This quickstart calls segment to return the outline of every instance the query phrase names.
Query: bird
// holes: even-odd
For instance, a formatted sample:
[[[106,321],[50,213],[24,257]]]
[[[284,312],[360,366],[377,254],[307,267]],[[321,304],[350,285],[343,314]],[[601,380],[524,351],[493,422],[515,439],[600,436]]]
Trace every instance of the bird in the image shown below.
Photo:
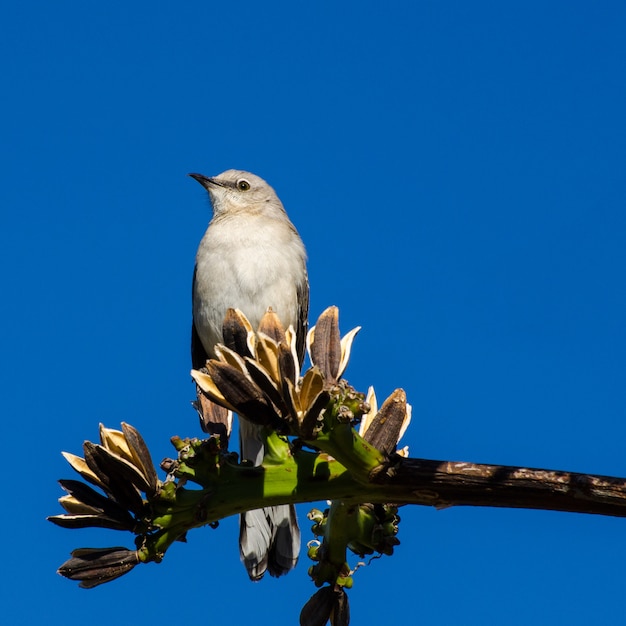
[[[208,193],[213,212],[212,218],[197,250],[192,289],[192,366],[196,369],[203,367],[208,358],[215,358],[215,345],[222,342],[222,326],[227,310],[232,307],[243,312],[255,329],[269,307],[276,313],[285,328],[292,326],[296,334],[296,348],[301,366],[303,359],[308,321],[309,291],[305,247],[275,191],[264,179],[246,171],[230,169],[214,177],[194,173],[188,174],[204,187]],[[296,565],[300,548],[300,534],[294,505],[280,505],[245,512],[240,515],[240,556],[252,581],[259,581],[267,570],[275,578],[285,574]],[[241,459],[260,465],[265,454],[259,427],[244,419],[239,419]]]

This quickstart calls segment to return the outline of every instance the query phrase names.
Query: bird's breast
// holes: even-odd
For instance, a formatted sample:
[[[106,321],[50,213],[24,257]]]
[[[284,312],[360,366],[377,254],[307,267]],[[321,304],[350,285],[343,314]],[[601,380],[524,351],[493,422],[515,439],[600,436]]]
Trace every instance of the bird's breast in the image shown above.
[[[211,224],[199,247],[196,259],[196,278],[194,286],[194,320],[202,342],[208,352],[212,353],[212,346],[221,340],[221,329],[224,316],[228,308],[237,308],[243,311],[255,329],[268,307],[272,307],[286,327],[290,325],[296,326],[298,313],[297,288],[306,279],[304,247],[299,237],[289,223],[269,223],[265,220],[233,220],[217,224]]]

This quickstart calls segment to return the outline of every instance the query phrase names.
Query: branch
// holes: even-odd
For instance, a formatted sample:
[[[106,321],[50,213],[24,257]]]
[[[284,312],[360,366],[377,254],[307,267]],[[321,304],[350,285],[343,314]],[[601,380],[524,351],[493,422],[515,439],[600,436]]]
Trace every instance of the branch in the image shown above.
[[[387,486],[391,493],[405,494],[412,490],[415,499],[401,501],[430,505],[440,508],[452,506],[480,506],[537,509],[626,517],[626,478],[620,478],[544,469],[445,461],[440,461],[408,458],[402,461]]]
[[[171,438],[178,457],[164,461],[161,466],[168,474],[166,481],[159,481],[146,444],[134,428],[122,423],[122,431],[100,428],[100,444],[84,442],[84,458],[65,453],[68,463],[94,488],[75,480],[59,481],[68,494],[59,500],[66,512],[48,519],[69,529],[93,526],[133,532],[136,548],[77,549],[58,572],[90,588],[125,574],[141,562],[160,562],[172,542],[185,539],[186,532],[241,512],[275,505],[331,500],[328,510],[310,512],[315,540],[309,543],[308,555],[314,562],[308,573],[320,589],[303,608],[301,625],[323,624],[325,616],[336,624],[346,624],[350,614],[346,589],[351,588],[353,571],[348,563],[348,550],[362,557],[376,552],[390,556],[398,542],[398,506],[412,504],[442,508],[454,506],[479,506],[541,509],[626,517],[626,479],[542,469],[408,458],[408,448],[396,449],[412,415],[404,391],[398,389],[378,408],[372,388],[366,396],[356,391],[342,378],[357,328],[340,340],[336,307],[325,311],[307,337],[312,366],[300,377],[294,329],[283,330],[275,314],[267,313],[256,335],[240,312],[230,310],[224,329],[225,344],[243,347],[242,354],[219,344],[216,359],[208,362],[206,368],[192,372],[198,391],[197,407],[204,429],[212,434],[207,440]],[[227,451],[233,412],[258,426],[265,453],[262,464],[254,468]]]

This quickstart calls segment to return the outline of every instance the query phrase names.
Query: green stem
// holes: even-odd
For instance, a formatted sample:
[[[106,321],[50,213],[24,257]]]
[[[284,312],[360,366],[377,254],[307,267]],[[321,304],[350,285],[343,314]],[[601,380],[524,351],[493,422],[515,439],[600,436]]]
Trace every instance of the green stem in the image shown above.
[[[353,474],[355,479],[368,484],[371,472],[385,463],[387,459],[381,452],[372,446],[359,435],[350,424],[346,423],[337,424],[327,433],[320,434],[316,440],[309,443],[340,461]]]

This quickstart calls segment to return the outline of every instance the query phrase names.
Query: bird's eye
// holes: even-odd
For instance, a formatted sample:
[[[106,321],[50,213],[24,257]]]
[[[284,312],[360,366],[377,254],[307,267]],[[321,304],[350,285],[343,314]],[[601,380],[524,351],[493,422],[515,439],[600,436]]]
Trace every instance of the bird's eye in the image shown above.
[[[250,189],[250,184],[247,180],[243,179],[240,179],[237,183],[237,188],[242,191],[246,191]]]

